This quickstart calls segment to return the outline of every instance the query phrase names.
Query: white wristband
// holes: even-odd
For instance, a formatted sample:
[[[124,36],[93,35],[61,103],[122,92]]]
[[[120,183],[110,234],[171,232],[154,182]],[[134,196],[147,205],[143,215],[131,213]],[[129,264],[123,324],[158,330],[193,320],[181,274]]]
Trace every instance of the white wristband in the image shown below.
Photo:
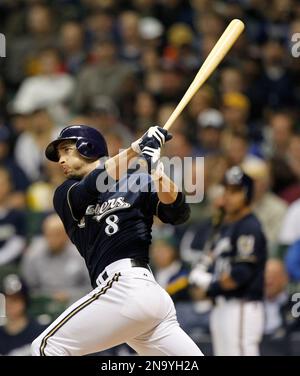
[[[131,143],[131,146],[132,150],[138,154],[142,153],[141,152],[140,146],[139,145],[141,141],[141,138],[139,138],[139,139]]]

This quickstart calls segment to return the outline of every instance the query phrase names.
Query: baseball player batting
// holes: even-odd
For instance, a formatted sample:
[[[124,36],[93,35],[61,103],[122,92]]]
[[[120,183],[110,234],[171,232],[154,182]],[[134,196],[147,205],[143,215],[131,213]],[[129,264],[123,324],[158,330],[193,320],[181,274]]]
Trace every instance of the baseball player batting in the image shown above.
[[[264,316],[263,303],[264,269],[267,256],[266,241],[261,225],[251,210],[251,203],[253,196],[253,181],[239,166],[234,166],[226,172],[224,184],[225,189],[224,198],[225,224],[220,229],[219,238],[213,246],[212,253],[214,261],[211,269],[198,264],[190,275],[190,283],[199,287],[198,296],[213,298],[215,304],[211,315],[210,322],[214,355],[259,355],[259,344],[262,337]]]
[[[174,305],[169,295],[156,282],[150,270],[148,252],[151,239],[151,230],[154,214],[166,223],[177,224],[184,223],[189,216],[189,209],[184,196],[175,185],[164,173],[159,159],[161,146],[172,137],[161,127],[152,127],[138,140],[116,157],[108,159],[104,162],[100,158],[108,155],[106,141],[96,129],[85,125],[77,125],[64,128],[58,138],[49,144],[46,150],[46,158],[60,164],[67,179],[64,183],[57,188],[54,195],[54,206],[64,225],[66,232],[84,259],[89,272],[93,291],[75,303],[57,318],[32,344],[32,354],[38,356],[58,355],[62,356],[81,355],[102,351],[125,342],[140,355],[203,355],[191,338],[180,327],[177,321]],[[140,177],[150,189],[142,189],[137,192],[120,190],[131,173],[127,162],[138,155],[144,157],[150,172],[140,173]],[[97,189],[97,180],[100,175],[114,178],[111,189],[104,191]],[[167,184],[170,188],[167,193],[164,188]]]

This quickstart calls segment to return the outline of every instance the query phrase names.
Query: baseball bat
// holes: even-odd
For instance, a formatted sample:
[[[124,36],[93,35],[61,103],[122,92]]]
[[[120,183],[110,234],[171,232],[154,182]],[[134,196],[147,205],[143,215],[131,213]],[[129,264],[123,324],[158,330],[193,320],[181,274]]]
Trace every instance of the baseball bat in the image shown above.
[[[244,30],[245,26],[243,22],[237,19],[233,19],[230,23],[221,36],[214,47],[209,54],[200,68],[193,81],[180,101],[168,119],[163,128],[169,130],[172,125],[195,94],[216,68],[230,49],[242,32]]]

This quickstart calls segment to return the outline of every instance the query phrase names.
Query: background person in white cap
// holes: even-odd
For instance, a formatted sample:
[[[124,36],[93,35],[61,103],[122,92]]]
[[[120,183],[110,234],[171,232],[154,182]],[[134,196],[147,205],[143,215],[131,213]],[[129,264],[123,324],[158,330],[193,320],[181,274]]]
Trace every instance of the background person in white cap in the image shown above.
[[[223,116],[220,111],[210,108],[201,112],[199,115],[197,120],[198,124],[197,138],[198,142],[197,152],[201,155],[205,156],[211,154],[219,154],[222,148],[222,135],[224,128],[224,121]]]

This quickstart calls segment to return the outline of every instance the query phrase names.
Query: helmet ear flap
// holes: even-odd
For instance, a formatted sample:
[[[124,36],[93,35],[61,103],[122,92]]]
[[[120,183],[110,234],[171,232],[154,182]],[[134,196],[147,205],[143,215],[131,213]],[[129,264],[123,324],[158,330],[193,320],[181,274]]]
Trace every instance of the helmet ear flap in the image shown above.
[[[99,153],[103,147],[101,144],[94,140],[92,141],[86,138],[81,138],[76,141],[76,147],[79,153],[84,157],[90,159],[95,159],[99,158]]]
[[[85,138],[81,138],[76,141],[76,147],[78,151],[82,156],[90,159],[91,158],[97,158],[97,155],[95,145]]]

